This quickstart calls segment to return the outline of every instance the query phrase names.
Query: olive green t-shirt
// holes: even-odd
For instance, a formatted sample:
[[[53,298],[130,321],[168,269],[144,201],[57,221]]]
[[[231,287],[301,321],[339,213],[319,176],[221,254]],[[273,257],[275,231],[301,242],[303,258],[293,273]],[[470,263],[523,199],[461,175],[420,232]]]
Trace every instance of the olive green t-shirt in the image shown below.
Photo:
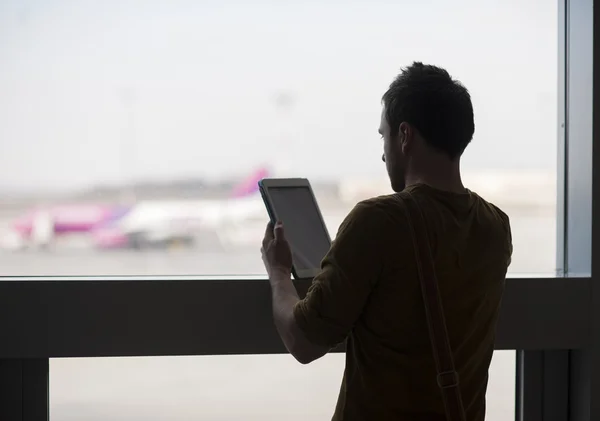
[[[444,408],[436,378],[436,372],[417,272],[413,245],[403,207],[406,191],[410,191],[422,209],[426,222],[456,367],[460,377],[460,387],[468,420],[483,420],[485,415],[485,396],[488,380],[488,371],[494,348],[495,328],[512,253],[512,243],[509,219],[505,213],[473,192],[453,193],[418,184],[409,187],[402,193],[374,198],[358,203],[343,222],[329,252],[323,260],[321,273],[314,279],[306,297],[294,307],[294,317],[310,342],[330,348],[346,340],[346,367],[333,420],[355,421],[392,420],[444,420]]]

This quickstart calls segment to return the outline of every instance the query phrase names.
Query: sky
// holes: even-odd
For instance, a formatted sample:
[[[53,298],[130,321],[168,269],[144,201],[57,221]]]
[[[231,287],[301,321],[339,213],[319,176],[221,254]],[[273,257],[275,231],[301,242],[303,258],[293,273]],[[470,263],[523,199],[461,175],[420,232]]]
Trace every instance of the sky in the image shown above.
[[[505,171],[556,168],[557,130],[558,6],[556,0],[412,0],[280,1],[30,0],[3,0],[0,4],[0,191],[69,189],[142,180],[166,180],[187,177],[225,177],[240,175],[264,164],[294,175],[315,179],[385,175],[381,140],[377,132],[381,109],[381,96],[400,68],[416,60],[442,66],[471,91],[477,131],[463,158],[464,169],[493,169]]]

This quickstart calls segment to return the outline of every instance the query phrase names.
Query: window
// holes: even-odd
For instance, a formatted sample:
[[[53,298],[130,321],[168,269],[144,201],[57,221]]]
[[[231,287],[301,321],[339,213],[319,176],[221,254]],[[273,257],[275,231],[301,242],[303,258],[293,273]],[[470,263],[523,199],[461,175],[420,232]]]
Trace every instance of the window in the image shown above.
[[[138,420],[157,421],[167,419],[174,421],[194,419],[237,420],[306,420],[325,421],[331,419],[339,391],[344,365],[344,354],[330,354],[307,366],[300,366],[290,355],[202,356],[193,357],[61,359],[51,361],[50,416],[51,421],[100,420]],[[487,419],[491,421],[514,421],[515,411],[515,351],[496,351],[490,373],[487,403]]]
[[[127,2],[118,5],[54,0],[42,8],[13,1],[3,4],[0,83],[4,92],[0,99],[0,135],[4,140],[1,154],[0,261],[6,275],[234,275],[265,274],[257,250],[267,217],[254,185],[263,175],[310,177],[333,236],[346,212],[361,198],[389,192],[377,132],[381,95],[400,67],[417,60],[442,65],[471,90],[476,116],[476,133],[463,161],[465,184],[505,209],[512,219],[514,242],[513,273],[554,273],[556,269],[557,7],[553,2],[528,3],[475,1],[411,3],[359,2],[341,10],[336,2],[252,4],[242,2],[154,4]],[[539,247],[529,247],[534,238]]]
[[[562,268],[556,263],[557,199],[557,8],[555,2],[478,2],[474,0],[388,3],[377,1],[355,2],[342,10],[335,2],[252,4],[237,2],[170,3],[122,2],[115,4],[54,0],[42,6],[9,1],[0,6],[0,138],[4,139],[0,155],[0,265],[7,276],[116,275],[264,275],[257,251],[267,217],[256,193],[250,188],[260,176],[307,176],[312,182],[331,234],[358,199],[389,192],[377,132],[381,95],[400,67],[416,60],[442,65],[470,89],[476,111],[476,135],[463,160],[465,183],[509,213],[513,230],[513,274],[554,273]],[[53,421],[122,415],[115,391],[139,390],[139,405],[146,419],[168,413],[180,401],[180,410],[200,415],[195,386],[210,387],[217,374],[204,378],[204,367],[255,369],[270,376],[272,389],[282,393],[282,401],[293,404],[285,393],[290,383],[313,398],[305,414],[327,419],[337,392],[342,363],[341,355],[329,355],[312,368],[295,366],[288,356],[234,356],[51,360]],[[514,351],[495,352],[488,397],[489,420],[508,420],[514,417]],[[239,373],[230,372],[230,384],[219,383],[213,390],[215,402],[246,402],[253,417],[263,417],[265,408],[245,401],[257,385],[240,382]],[[82,373],[121,370],[121,376],[85,377]],[[225,388],[235,384],[241,392],[226,401]],[[313,396],[315,383],[328,390]],[[185,390],[181,396],[170,395],[178,386]]]

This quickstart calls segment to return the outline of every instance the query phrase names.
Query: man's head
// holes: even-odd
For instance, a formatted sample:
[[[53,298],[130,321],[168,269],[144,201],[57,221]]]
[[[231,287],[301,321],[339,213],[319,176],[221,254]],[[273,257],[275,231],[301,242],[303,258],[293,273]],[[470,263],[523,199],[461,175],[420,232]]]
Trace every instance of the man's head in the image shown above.
[[[452,79],[445,69],[416,62],[402,70],[392,83],[383,97],[383,109],[379,131],[384,141],[384,160],[394,191],[403,190],[407,172],[418,166],[420,170],[441,160],[452,162],[458,162],[463,152],[472,139],[474,131],[474,122],[473,109],[469,92],[460,82]]]

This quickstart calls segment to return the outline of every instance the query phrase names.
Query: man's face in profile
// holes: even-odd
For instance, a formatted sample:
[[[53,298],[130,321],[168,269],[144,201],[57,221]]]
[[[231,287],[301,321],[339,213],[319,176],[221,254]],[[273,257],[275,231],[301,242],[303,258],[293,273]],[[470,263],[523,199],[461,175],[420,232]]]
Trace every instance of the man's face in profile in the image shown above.
[[[392,189],[396,192],[399,192],[403,190],[405,186],[405,162],[406,160],[402,151],[399,136],[399,134],[393,137],[391,135],[391,129],[387,121],[384,108],[382,112],[379,132],[383,140],[384,152],[382,158],[386,165],[386,169],[391,182]]]

